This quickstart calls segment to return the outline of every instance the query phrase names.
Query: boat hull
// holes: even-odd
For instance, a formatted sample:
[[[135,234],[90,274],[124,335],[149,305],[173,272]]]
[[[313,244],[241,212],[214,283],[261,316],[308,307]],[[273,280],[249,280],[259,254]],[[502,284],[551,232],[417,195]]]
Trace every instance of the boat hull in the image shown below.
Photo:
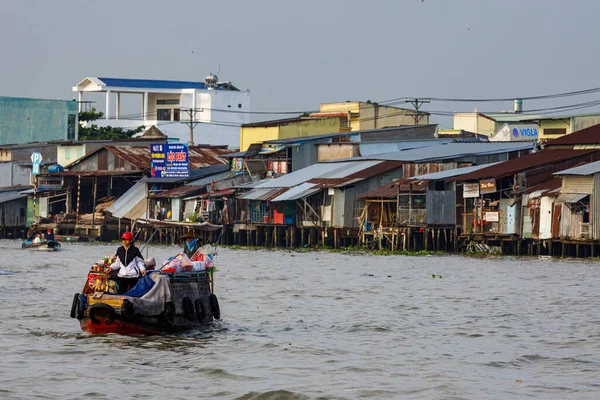
[[[115,333],[125,335],[153,335],[163,333],[171,333],[201,328],[213,323],[214,319],[220,319],[220,312],[217,299],[211,290],[210,279],[207,274],[162,274],[152,279],[157,279],[156,287],[141,297],[135,297],[99,292],[75,294],[71,311],[71,317],[79,320],[82,331],[92,334],[102,334]]]

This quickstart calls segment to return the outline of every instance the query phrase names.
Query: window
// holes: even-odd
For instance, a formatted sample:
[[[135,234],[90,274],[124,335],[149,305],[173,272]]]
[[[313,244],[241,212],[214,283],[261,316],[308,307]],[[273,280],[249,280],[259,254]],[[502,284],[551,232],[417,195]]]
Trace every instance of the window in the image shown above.
[[[68,148],[65,148],[65,159],[68,159],[66,160],[70,159],[70,150],[72,149]]]
[[[178,105],[179,103],[179,99],[159,99],[155,101],[157,105]]]
[[[174,114],[173,120],[176,121],[180,121],[180,109],[173,109],[173,116]]]
[[[233,106],[229,105],[226,107],[230,108]]]
[[[544,135],[564,135],[568,132],[566,132],[566,128],[547,128],[545,129],[544,130]]]
[[[240,103],[238,103],[238,108],[242,108],[242,104]]]
[[[76,114],[69,114],[68,117],[67,136],[67,140],[74,140],[75,138],[76,118]]]
[[[77,153],[77,157],[78,159],[82,157],[83,155],[83,148],[81,145],[79,148],[78,146]]]
[[[169,109],[158,109],[157,112],[157,120],[164,121],[170,121],[171,119],[171,110]]]

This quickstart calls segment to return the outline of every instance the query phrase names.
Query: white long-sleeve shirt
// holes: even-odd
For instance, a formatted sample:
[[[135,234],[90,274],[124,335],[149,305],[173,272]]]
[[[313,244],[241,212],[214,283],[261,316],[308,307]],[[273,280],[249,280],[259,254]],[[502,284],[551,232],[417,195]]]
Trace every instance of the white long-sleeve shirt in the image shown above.
[[[129,264],[125,266],[121,261],[120,257],[117,257],[114,263],[110,266],[112,270],[119,269],[118,275],[119,277],[128,278],[133,278],[140,277],[142,271],[146,271],[146,268],[143,259],[136,255]],[[127,259],[127,254],[128,250],[125,250],[125,259]]]

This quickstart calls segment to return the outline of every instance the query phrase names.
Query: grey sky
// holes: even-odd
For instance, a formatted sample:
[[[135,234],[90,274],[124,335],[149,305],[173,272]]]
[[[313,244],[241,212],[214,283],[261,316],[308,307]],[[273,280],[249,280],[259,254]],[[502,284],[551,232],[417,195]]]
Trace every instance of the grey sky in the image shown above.
[[[86,76],[102,76],[157,79],[202,80],[210,71],[216,72],[220,62],[220,78],[252,92],[251,109],[255,111],[314,110],[322,102],[353,100],[381,101],[404,96],[467,97],[511,97],[563,92],[600,86],[597,70],[600,2],[596,0],[503,0],[287,1],[283,0],[239,1],[17,0],[0,0],[0,73],[0,95],[68,99],[74,97],[71,87]],[[432,103],[425,108],[431,110],[511,109],[512,105],[507,102],[499,104],[464,104]],[[600,98],[600,94],[540,102],[525,102],[524,109],[577,103]],[[446,127],[452,127],[451,118],[432,117]],[[596,108],[574,111],[580,113],[600,110]]]

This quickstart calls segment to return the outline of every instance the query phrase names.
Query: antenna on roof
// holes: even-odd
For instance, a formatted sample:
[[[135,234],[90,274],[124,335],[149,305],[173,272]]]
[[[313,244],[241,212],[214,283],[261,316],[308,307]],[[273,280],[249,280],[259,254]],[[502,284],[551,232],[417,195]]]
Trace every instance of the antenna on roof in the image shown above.
[[[218,67],[217,76],[221,75],[220,74],[220,61],[218,64]]]

